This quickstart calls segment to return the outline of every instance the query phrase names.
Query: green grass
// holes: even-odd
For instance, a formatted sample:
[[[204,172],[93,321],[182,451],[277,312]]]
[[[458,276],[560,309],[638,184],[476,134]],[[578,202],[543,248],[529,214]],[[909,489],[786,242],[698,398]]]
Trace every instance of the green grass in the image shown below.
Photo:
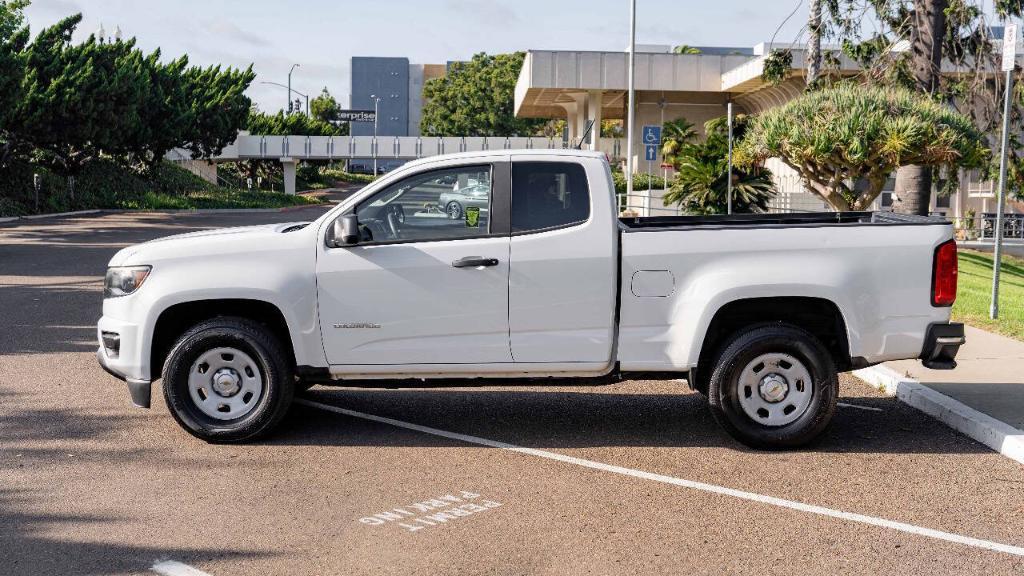
[[[967,250],[959,250],[958,296],[953,309],[953,319],[976,327],[995,332],[1024,341],[1024,260],[1003,255],[1001,263],[999,320],[989,320],[989,309],[991,297],[993,258],[991,254]]]
[[[174,195],[156,192],[146,192],[142,196],[125,200],[120,203],[122,208],[148,210],[173,209],[235,209],[278,208],[296,206],[315,205],[321,202],[317,199],[299,195],[291,196],[277,192],[237,190],[219,188],[193,192],[183,195]]]

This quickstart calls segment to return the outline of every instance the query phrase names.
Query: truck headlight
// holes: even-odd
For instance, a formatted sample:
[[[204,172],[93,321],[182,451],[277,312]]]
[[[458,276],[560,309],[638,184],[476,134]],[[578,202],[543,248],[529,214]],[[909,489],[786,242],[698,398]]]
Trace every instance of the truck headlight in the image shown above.
[[[128,266],[124,267],[112,267],[108,268],[105,278],[104,287],[104,298],[111,298],[129,295],[137,291],[148,277],[151,270],[151,266]]]

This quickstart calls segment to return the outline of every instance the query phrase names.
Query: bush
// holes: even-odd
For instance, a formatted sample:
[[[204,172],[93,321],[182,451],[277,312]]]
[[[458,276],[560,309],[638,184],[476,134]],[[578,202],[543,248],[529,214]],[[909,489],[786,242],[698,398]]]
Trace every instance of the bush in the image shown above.
[[[659,176],[651,175],[650,176],[646,173],[635,173],[633,176],[633,191],[643,190],[647,190],[650,183],[651,189],[665,189],[665,179]],[[624,175],[620,170],[613,172],[613,179],[616,193],[624,195],[627,191],[627,183]]]
[[[322,170],[322,173],[326,178],[340,182],[367,184],[374,181],[375,177],[369,174],[360,174],[350,173],[340,169],[332,168]]]
[[[241,208],[274,207],[311,203],[308,199],[280,194],[242,191],[217,186],[170,162],[161,163],[151,173],[143,173],[105,158],[88,163],[74,180],[74,190],[72,194],[70,179],[56,174],[45,168],[25,162],[12,163],[0,172],[0,216],[20,216],[36,213],[33,180],[33,174],[43,177],[39,198],[39,213],[49,213],[88,209],[142,208],[147,209],[170,208]]]

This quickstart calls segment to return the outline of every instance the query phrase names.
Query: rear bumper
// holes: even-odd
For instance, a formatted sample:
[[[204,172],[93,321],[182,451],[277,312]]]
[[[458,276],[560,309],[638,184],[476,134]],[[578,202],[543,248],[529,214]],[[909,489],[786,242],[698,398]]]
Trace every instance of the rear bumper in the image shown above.
[[[960,323],[943,323],[939,324],[931,324],[926,333],[923,349],[920,357],[924,366],[931,369],[948,370],[956,367],[955,357],[961,345],[965,343],[964,325]]]

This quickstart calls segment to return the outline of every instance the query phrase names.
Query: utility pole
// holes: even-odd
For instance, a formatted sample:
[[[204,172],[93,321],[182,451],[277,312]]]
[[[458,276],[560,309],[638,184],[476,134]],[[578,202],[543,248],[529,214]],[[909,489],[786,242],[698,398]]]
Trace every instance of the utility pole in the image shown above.
[[[1003,215],[1005,199],[1009,129],[1013,76],[1015,61],[1017,30],[1017,23],[1006,23],[1004,27],[1002,62],[1002,68],[1005,73],[1005,88],[1002,133],[1002,145],[1000,157],[997,210],[994,234],[994,243],[993,276],[990,310],[990,318],[994,320],[998,318],[999,298],[999,288],[1003,232]]]
[[[667,103],[663,92],[661,97],[658,102],[658,104],[660,111],[660,124],[662,132],[662,139],[659,143],[659,148],[664,146],[664,133],[665,135],[664,126],[664,114]],[[667,172],[667,168],[664,167],[665,161],[663,154],[663,148],[662,149],[662,161],[661,159],[663,173],[662,194],[664,195],[668,188]],[[664,200],[662,196],[662,204],[664,207]]]
[[[627,208],[633,193],[633,146],[635,115],[634,68],[636,21],[635,15],[636,9],[636,0],[630,0],[630,36],[628,60],[628,96],[627,146],[626,195],[626,204]]]
[[[731,215],[733,211],[732,182],[733,168],[733,113],[732,102],[727,102],[728,145],[727,174],[727,214]]]

